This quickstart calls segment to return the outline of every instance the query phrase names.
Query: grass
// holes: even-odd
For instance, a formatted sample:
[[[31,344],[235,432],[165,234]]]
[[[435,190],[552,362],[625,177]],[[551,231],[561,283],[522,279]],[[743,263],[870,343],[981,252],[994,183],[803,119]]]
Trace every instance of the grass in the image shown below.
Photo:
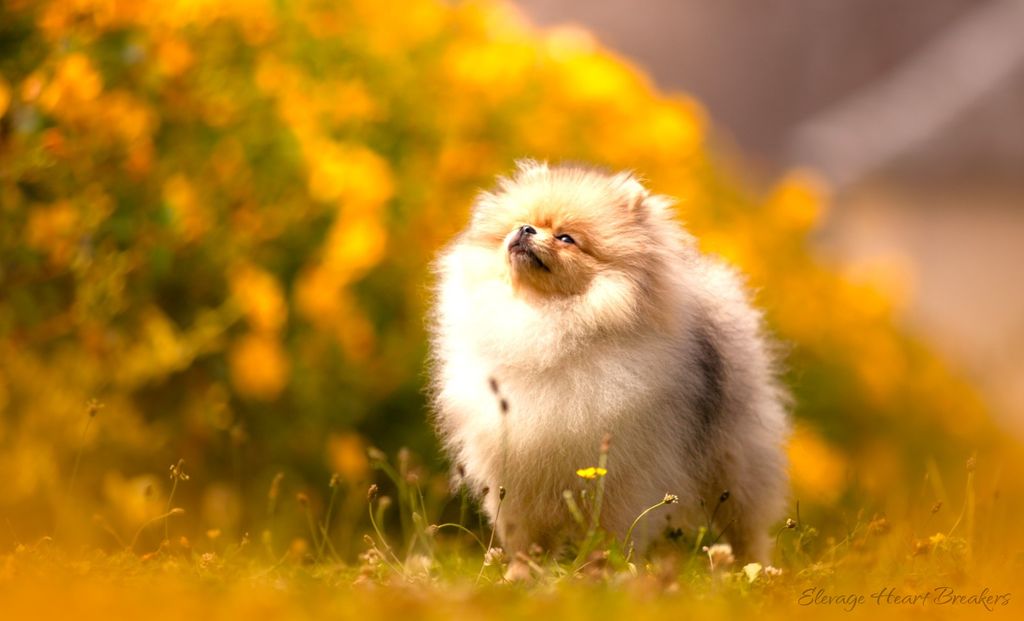
[[[532,578],[510,584],[502,577],[510,560],[496,545],[494,530],[472,518],[463,492],[444,499],[426,498],[406,452],[393,465],[381,451],[370,452],[382,480],[365,493],[369,527],[357,558],[348,559],[338,552],[333,518],[343,483],[332,476],[326,510],[318,516],[306,492],[297,493],[294,507],[305,516],[307,532],[298,538],[270,520],[257,546],[248,535],[226,542],[216,532],[195,543],[177,534],[170,518],[189,519],[183,508],[172,506],[178,484],[188,480],[181,462],[171,468],[172,486],[162,512],[141,524],[128,545],[106,520],[96,520],[96,528],[110,533],[118,548],[89,545],[74,550],[53,536],[22,544],[0,557],[0,598],[7,618],[181,618],[196,614],[205,619],[269,616],[297,619],[358,616],[362,619],[426,618],[521,618],[602,619],[644,617],[747,618],[755,615],[782,618],[832,618],[853,614],[950,618],[1019,612],[1017,593],[1024,564],[1015,527],[988,533],[989,545],[978,548],[978,528],[1000,528],[979,506],[995,512],[993,505],[978,502],[975,459],[967,464],[962,505],[954,511],[944,511],[940,502],[924,504],[901,520],[861,512],[846,526],[807,523],[798,506],[776,533],[772,565],[738,564],[712,529],[713,516],[693,533],[675,531],[645,554],[633,549],[630,534],[621,543],[601,532],[592,512],[600,507],[608,449],[604,443],[597,468],[580,470],[594,484],[590,495],[567,497],[584,534],[561,555],[535,550],[524,559]],[[283,504],[280,477],[275,477],[267,496],[270,516]],[[662,506],[679,500],[670,495],[638,515],[634,526]],[[155,524],[164,524],[157,548],[143,550]],[[441,522],[444,515],[457,509],[458,521]],[[385,485],[400,501],[381,493]],[[714,511],[729,499],[724,492]]]
[[[576,554],[552,556],[539,551],[528,556],[531,580],[511,584],[502,578],[508,559],[495,546],[494,531],[482,534],[466,523],[427,524],[428,506],[415,480],[378,456],[378,468],[407,502],[393,503],[374,485],[366,497],[371,527],[357,560],[345,562],[332,543],[331,515],[340,484],[331,480],[331,500],[324,515],[317,517],[304,493],[296,499],[308,522],[308,541],[296,538],[283,553],[274,553],[273,532],[265,531],[263,548],[246,537],[233,543],[214,538],[194,544],[174,535],[168,516],[185,513],[176,506],[142,525],[129,545],[112,551],[93,546],[71,551],[49,536],[0,556],[0,596],[7,618],[180,618],[200,614],[205,619],[250,617],[311,618],[520,618],[606,619],[681,615],[716,619],[767,615],[779,618],[828,618],[856,614],[958,618],[1016,611],[1021,562],[1006,546],[975,550],[972,525],[979,523],[974,466],[969,466],[964,504],[942,526],[933,509],[900,523],[879,514],[853,523],[843,537],[825,537],[799,515],[783,524],[777,534],[772,566],[738,565],[706,525],[693,533],[677,533],[645,554],[604,535],[591,519]],[[167,533],[156,550],[142,551],[138,543],[143,531],[163,522]],[[410,512],[405,521],[392,514],[393,534],[383,528],[391,508]],[[637,516],[638,523],[649,512],[675,499],[667,498]],[[930,527],[925,533],[911,526],[918,518]],[[281,481],[274,483],[268,496],[275,503]]]

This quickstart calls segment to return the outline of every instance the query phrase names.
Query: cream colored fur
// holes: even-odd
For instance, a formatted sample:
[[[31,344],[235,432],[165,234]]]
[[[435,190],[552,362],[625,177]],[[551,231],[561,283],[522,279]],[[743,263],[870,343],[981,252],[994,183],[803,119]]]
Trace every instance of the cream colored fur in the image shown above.
[[[532,543],[555,548],[573,525],[561,493],[584,486],[575,470],[596,464],[603,435],[612,434],[601,526],[621,538],[637,515],[669,493],[678,495],[681,503],[660,510],[638,532],[641,548],[662,533],[667,523],[692,530],[705,521],[701,500],[711,511],[723,489],[731,493],[715,518],[739,557],[766,560],[769,524],[781,517],[788,486],[783,445],[788,428],[784,394],[776,380],[771,351],[762,335],[761,315],[748,304],[740,279],[724,263],[701,254],[673,216],[668,198],[652,195],[630,174],[607,175],[590,169],[523,162],[514,176],[499,180],[499,188],[478,198],[469,227],[440,254],[432,331],[432,382],[436,426],[448,452],[469,487],[482,498],[483,509],[493,521],[498,509],[498,487],[507,489],[496,528],[507,553],[525,551]],[[544,269],[512,259],[507,246],[522,225],[535,227],[531,240]],[[556,239],[562,232],[573,236],[574,245]]]

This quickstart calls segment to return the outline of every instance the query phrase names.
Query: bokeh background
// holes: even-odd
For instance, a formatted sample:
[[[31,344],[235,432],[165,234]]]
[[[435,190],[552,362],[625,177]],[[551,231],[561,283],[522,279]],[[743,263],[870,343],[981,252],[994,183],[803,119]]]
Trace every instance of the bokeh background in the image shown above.
[[[627,2],[485,2],[255,1],[4,0],[0,19],[0,546],[60,533],[61,539],[109,547],[170,507],[168,467],[185,459],[174,502],[188,511],[176,532],[234,539],[266,527],[304,529],[299,503],[323,507],[332,489],[340,490],[339,547],[362,529],[366,486],[377,478],[367,451],[378,448],[440,498],[448,479],[430,427],[423,391],[431,257],[464,224],[473,195],[521,157],[582,161],[639,171],[656,191],[678,197],[680,215],[705,248],[744,270],[783,349],[797,427],[789,447],[796,498],[808,514],[840,525],[844,516],[959,502],[968,456],[977,455],[981,507],[1018,502],[1019,449],[1010,429],[1019,424],[1022,321],[1019,279],[1021,123],[1021,81],[1020,2],[995,1],[783,3],[648,2],[641,13]],[[979,76],[996,58],[1006,69]]]
[[[644,67],[662,88],[683,90],[697,97],[713,117],[715,154],[743,160],[739,167],[749,179],[763,182],[792,167],[809,166],[826,178],[832,190],[830,207],[813,238],[818,250],[840,261],[843,270],[874,279],[898,305],[897,316],[904,328],[925,338],[981,387],[1003,425],[1024,438],[1024,291],[1017,266],[1024,265],[1024,48],[1019,34],[1024,26],[1024,5],[1014,0],[913,0],[896,3],[874,0],[764,2],[677,0],[652,0],[640,11],[624,0],[521,0],[517,3],[539,24],[578,24]]]

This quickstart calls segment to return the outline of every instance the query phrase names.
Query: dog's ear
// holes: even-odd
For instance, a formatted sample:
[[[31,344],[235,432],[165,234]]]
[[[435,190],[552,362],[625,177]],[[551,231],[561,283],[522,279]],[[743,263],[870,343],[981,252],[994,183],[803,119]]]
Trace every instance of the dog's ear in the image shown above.
[[[643,218],[646,212],[647,207],[646,202],[651,195],[649,190],[631,173],[623,172],[613,177],[613,184],[617,186],[623,197],[624,206],[627,211]]]
[[[527,178],[539,174],[545,174],[549,172],[549,166],[547,162],[543,162],[532,159],[520,159],[515,162],[517,173],[516,177],[523,178]]]
[[[640,184],[636,182],[637,188],[632,194],[628,202],[628,209],[632,212],[638,214],[646,213],[649,207],[647,202],[650,197],[650,192]]]
[[[632,174],[623,173],[615,177],[622,191],[624,208],[640,222],[651,219],[660,220],[674,220],[674,208],[675,200],[667,196],[653,193],[648,189]]]

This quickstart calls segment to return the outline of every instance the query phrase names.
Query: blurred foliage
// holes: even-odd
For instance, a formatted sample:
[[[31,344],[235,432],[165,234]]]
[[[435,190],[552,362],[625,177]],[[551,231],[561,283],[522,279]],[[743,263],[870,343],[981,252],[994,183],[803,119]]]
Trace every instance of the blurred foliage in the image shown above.
[[[312,486],[312,502],[321,503],[329,474],[337,472],[357,515],[371,470],[366,448],[409,446],[426,457],[431,486],[445,486],[422,395],[429,260],[463,226],[473,195],[520,157],[584,161],[641,172],[655,191],[679,197],[681,216],[707,250],[721,254],[746,272],[783,347],[799,425],[791,447],[797,498],[810,505],[864,497],[881,503],[889,490],[938,471],[997,440],[974,393],[926,349],[894,328],[891,302],[872,283],[847,280],[814,256],[809,238],[825,207],[821,189],[808,174],[794,172],[762,197],[748,191],[707,154],[707,116],[693,99],[658,92],[641,73],[576,29],[533,30],[503,5],[484,2],[259,1],[6,0],[0,11],[0,475],[0,512],[9,517],[0,542],[53,532],[62,506],[72,503],[130,530],[163,512],[170,483],[165,468],[182,457],[193,478],[175,493],[199,515],[192,528],[237,534],[263,519],[280,486]],[[92,397],[106,405],[92,420],[85,405]]]

